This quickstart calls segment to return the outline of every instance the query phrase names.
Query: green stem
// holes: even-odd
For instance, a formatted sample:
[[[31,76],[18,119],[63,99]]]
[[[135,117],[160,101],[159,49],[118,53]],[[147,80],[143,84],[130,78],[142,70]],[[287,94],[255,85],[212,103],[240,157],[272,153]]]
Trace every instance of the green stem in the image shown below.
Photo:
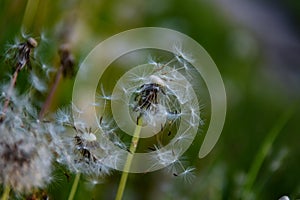
[[[11,190],[10,186],[6,185],[4,189],[4,191],[2,195],[1,200],[8,200],[9,198],[10,188]]]
[[[118,189],[117,194],[115,200],[121,200],[123,196],[124,191],[126,184],[128,176],[128,173],[130,169],[134,155],[135,151],[136,151],[139,140],[139,136],[141,131],[142,117],[139,117],[137,126],[136,127],[132,140],[130,147],[130,152],[132,152],[128,154],[127,158],[122,174]]]
[[[250,192],[255,181],[259,171],[263,163],[263,162],[270,151],[271,148],[273,143],[280,132],[284,127],[292,115],[294,109],[293,108],[295,107],[293,107],[290,109],[281,116],[278,121],[269,132],[266,137],[263,144],[262,145],[253,162],[248,173],[244,189],[242,196],[242,199],[247,199],[249,192]]]
[[[80,175],[82,174],[78,173],[77,173],[74,180],[71,190],[69,195],[68,200],[73,200],[76,192],[77,190],[78,184],[80,179]]]

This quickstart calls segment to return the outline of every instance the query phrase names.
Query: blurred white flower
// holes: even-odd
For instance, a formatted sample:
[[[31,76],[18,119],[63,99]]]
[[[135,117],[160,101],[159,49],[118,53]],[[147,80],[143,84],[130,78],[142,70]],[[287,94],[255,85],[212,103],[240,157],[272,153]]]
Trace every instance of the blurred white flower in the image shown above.
[[[37,125],[35,130],[25,129],[23,128],[21,123],[17,123],[14,127],[5,127],[5,123],[0,126],[0,182],[5,185],[11,186],[14,191],[27,193],[31,192],[33,188],[43,188],[51,181],[52,161],[52,154],[47,145],[46,139],[43,136],[42,127]]]

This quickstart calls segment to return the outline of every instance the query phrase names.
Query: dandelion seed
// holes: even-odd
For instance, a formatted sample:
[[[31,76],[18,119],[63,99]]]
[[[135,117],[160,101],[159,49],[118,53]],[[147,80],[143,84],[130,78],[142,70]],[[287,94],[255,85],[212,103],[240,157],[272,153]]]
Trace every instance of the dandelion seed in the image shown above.
[[[88,177],[86,181],[86,184],[84,184],[88,187],[87,188],[91,190],[98,185],[103,183],[104,182],[100,179],[98,179],[94,177]]]
[[[175,145],[178,145],[179,141],[182,144],[183,143],[191,141],[194,139],[193,135],[189,134],[189,132],[191,128],[192,127],[188,127],[183,133],[178,133],[172,143]]]
[[[189,167],[187,167],[183,172],[179,174],[179,178],[180,176],[184,181],[185,182],[190,184],[195,178],[195,176],[194,172],[195,168]]]
[[[271,163],[270,168],[271,171],[275,171],[279,169],[284,162],[284,159],[287,157],[288,153],[288,149],[286,148],[282,148],[278,153],[278,154],[275,158]]]
[[[49,39],[45,30],[43,30],[40,35],[40,40],[45,42],[48,43],[50,42],[50,39]]]
[[[174,50],[176,54],[175,56],[178,61],[178,62],[183,63],[187,62],[185,61],[192,63],[194,60],[191,54],[186,54],[188,53],[184,52],[182,45],[178,44],[175,44],[173,47]]]
[[[50,76],[50,74],[54,72],[55,72],[57,71],[53,68],[48,66],[49,65],[44,64],[43,63],[41,67],[42,69],[46,75],[46,76],[49,80]]]
[[[164,166],[166,166],[170,164],[176,163],[177,162],[179,158],[179,154],[177,154],[177,150],[161,150],[156,148],[157,154],[156,152],[157,156],[157,159],[158,163],[159,163]]]
[[[36,90],[41,92],[45,92],[47,89],[46,83],[44,82],[32,71],[30,74],[30,79],[29,79],[32,85]]]
[[[72,102],[72,111],[79,114],[85,113],[80,109]]]
[[[71,119],[71,115],[70,110],[69,108],[63,108],[59,109],[56,113],[56,121],[60,124],[70,124],[72,123]]]
[[[97,97],[100,99],[103,99],[108,101],[111,100],[112,97],[111,96],[106,94],[102,83],[100,87],[101,87],[101,95],[100,93]]]

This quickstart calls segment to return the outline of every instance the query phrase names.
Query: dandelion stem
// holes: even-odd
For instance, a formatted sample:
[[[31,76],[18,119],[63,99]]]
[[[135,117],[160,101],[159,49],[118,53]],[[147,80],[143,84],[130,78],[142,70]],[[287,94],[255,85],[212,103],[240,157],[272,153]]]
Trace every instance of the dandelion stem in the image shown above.
[[[63,65],[62,64],[59,68],[58,73],[57,71],[56,76],[54,82],[48,95],[44,104],[43,105],[43,106],[39,114],[39,119],[41,120],[44,116],[46,112],[51,104],[53,98],[56,90],[60,81],[60,80],[62,76],[63,69]]]
[[[247,199],[250,192],[257,176],[258,172],[262,165],[264,160],[270,151],[272,144],[280,132],[284,127],[292,115],[293,108],[287,110],[279,119],[278,121],[269,132],[266,137],[263,144],[262,144],[261,148],[256,155],[248,173],[244,189],[242,196],[242,199]]]
[[[7,108],[8,108],[10,101],[11,96],[13,91],[13,89],[16,83],[17,79],[17,77],[21,68],[24,66],[22,65],[18,65],[18,66],[15,71],[13,75],[12,80],[11,80],[9,88],[8,88],[6,100],[3,107],[2,112],[5,113]]]
[[[6,185],[4,189],[4,191],[2,195],[1,200],[8,200],[9,198],[10,188],[11,190],[10,186]]]
[[[82,174],[78,173],[77,173],[74,180],[71,190],[69,195],[68,200],[73,200],[76,192],[77,190],[78,184],[80,179],[80,175]]]
[[[129,172],[135,151],[136,151],[139,140],[139,136],[141,131],[142,117],[140,117],[139,116],[138,121],[134,134],[132,138],[132,141],[129,149],[131,153],[128,154],[127,158],[122,174],[118,189],[117,194],[115,200],[121,200],[123,196],[124,191],[126,184],[128,176],[128,172]]]

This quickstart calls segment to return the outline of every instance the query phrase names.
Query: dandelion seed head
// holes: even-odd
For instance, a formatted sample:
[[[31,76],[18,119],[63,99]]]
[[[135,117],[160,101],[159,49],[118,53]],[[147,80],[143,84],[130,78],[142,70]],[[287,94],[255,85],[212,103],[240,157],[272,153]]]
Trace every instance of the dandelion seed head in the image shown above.
[[[83,122],[79,120],[74,120],[72,115],[71,117],[66,110],[61,110],[58,118],[58,123],[62,126],[66,126],[66,129],[61,128],[62,131],[67,133],[59,135],[53,132],[55,132],[52,127],[51,133],[54,137],[58,136],[62,139],[55,141],[55,146],[61,146],[61,148],[55,148],[58,155],[57,161],[62,164],[66,166],[70,171],[77,173],[81,173],[87,176],[96,177],[107,175],[109,172],[109,170],[105,168],[104,164],[103,164],[101,155],[106,156],[106,151],[102,147],[97,139],[96,133],[90,129],[92,128],[87,128],[87,125]],[[77,112],[73,110],[73,112]]]
[[[52,155],[46,144],[45,140],[41,138],[37,138],[33,135],[27,130],[20,130],[20,128],[14,128],[6,129],[2,124],[1,128],[0,151],[0,181],[2,184],[9,185],[17,192],[26,193],[30,192],[33,188],[41,188],[50,182],[51,173],[52,169],[51,165],[52,159]]]

